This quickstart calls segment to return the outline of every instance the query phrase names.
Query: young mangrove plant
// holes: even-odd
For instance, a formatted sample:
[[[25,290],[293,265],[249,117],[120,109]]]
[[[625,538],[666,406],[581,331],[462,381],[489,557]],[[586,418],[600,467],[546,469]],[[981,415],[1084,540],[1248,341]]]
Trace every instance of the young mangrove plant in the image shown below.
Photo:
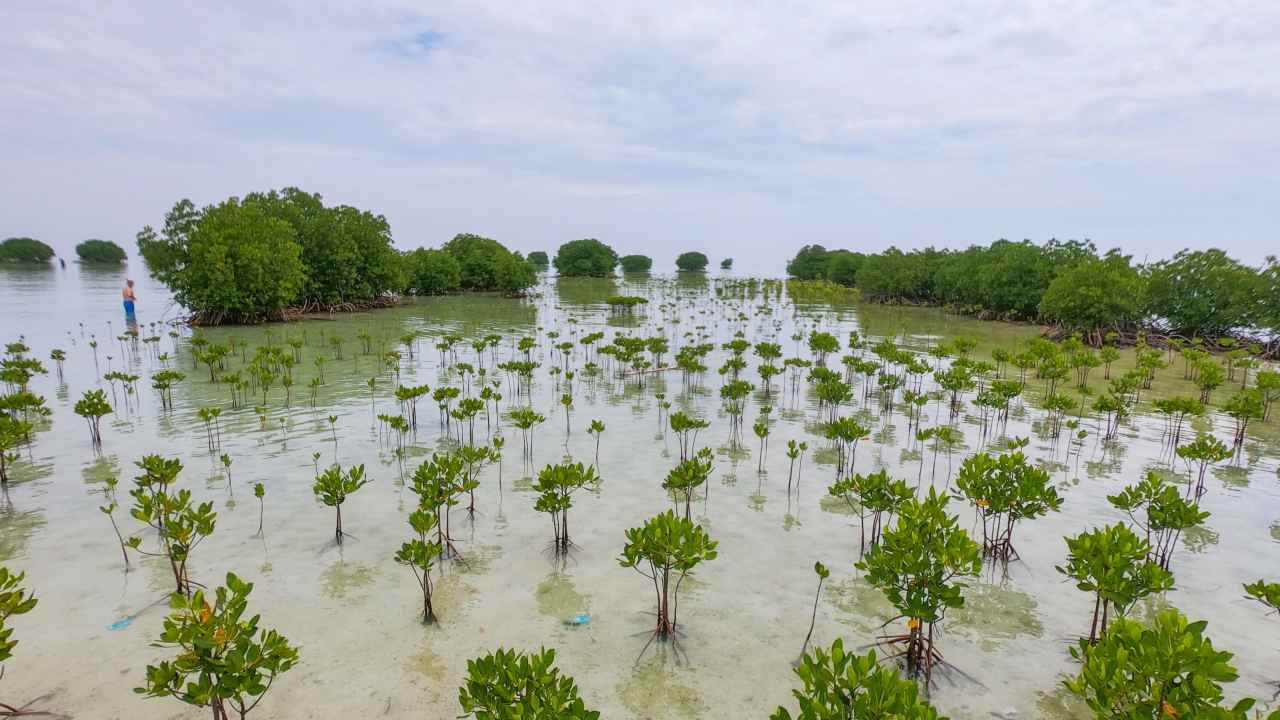
[[[364,477],[364,464],[349,467],[345,472],[337,465],[331,466],[315,478],[313,492],[318,500],[327,506],[334,507],[336,512],[335,541],[341,546],[344,536],[341,506],[349,496],[371,481]]]
[[[1046,470],[1030,463],[1021,451],[992,456],[988,453],[978,453],[965,460],[956,478],[956,497],[972,503],[982,522],[984,556],[1006,561],[1019,558],[1012,541],[1014,527],[1019,521],[1033,519],[1059,509],[1063,500]]]
[[[871,649],[865,656],[846,653],[841,638],[834,641],[829,653],[819,646],[812,655],[805,655],[794,671],[804,687],[791,691],[798,704],[798,712],[793,716],[787,708],[778,707],[769,720],[834,720],[838,719],[899,720],[946,720],[921,696],[917,682],[902,678],[896,670],[882,664],[875,651]]]
[[[193,505],[190,489],[173,490],[183,466],[177,458],[164,458],[158,455],[147,455],[135,463],[143,473],[135,478],[135,487],[129,492],[135,501],[130,515],[155,531],[160,545],[160,552],[141,551],[141,538],[137,536],[128,538],[129,547],[145,555],[164,557],[169,564],[175,583],[177,594],[190,595],[192,586],[187,567],[192,552],[214,532],[217,514],[213,510],[212,501]]]
[[[131,566],[128,554],[129,543],[124,538],[115,519],[114,512],[118,508],[118,504],[116,500],[112,499],[107,505],[99,507],[99,510],[108,517],[117,538],[125,564],[126,573]]]
[[[11,617],[28,613],[39,603],[32,592],[22,586],[26,573],[13,573],[6,567],[0,565],[0,664],[11,658],[18,641],[12,639],[13,629],[9,624]],[[0,702],[0,716],[11,717],[46,714]]]
[[[525,457],[532,457],[533,443],[531,429],[546,420],[545,416],[526,406],[521,406],[510,411],[509,416],[513,424],[521,430],[523,441],[523,452]]]
[[[873,547],[879,544],[883,530],[893,516],[914,494],[904,481],[891,479],[885,468],[869,474],[852,474],[840,479],[828,488],[828,494],[844,499],[852,511],[858,513],[860,520],[860,557],[864,555],[868,544]],[[869,516],[872,522],[868,534],[867,521]]]
[[[1087,643],[1093,644],[1106,633],[1112,616],[1123,617],[1138,600],[1149,595],[1171,589],[1173,585],[1173,575],[1157,563],[1148,559],[1152,552],[1151,546],[1131,531],[1127,525],[1120,523],[1084,532],[1074,537],[1065,538],[1069,552],[1067,564],[1056,568],[1058,572],[1076,582],[1077,589],[1094,594],[1095,602]]]
[[[768,445],[768,438],[770,431],[767,408],[762,410],[761,415],[753,425],[753,431],[760,442],[760,450],[757,465],[757,473],[764,473],[764,464],[766,457]]]
[[[1128,619],[1118,619],[1095,645],[1083,640],[1070,652],[1082,665],[1079,675],[1064,681],[1065,688],[1083,700],[1099,719],[1157,718],[1164,720],[1183,718],[1221,718],[1225,720],[1245,720],[1256,702],[1253,698],[1244,698],[1229,706],[1224,704],[1223,685],[1237,679],[1236,669],[1231,665],[1232,653],[1215,649],[1205,632],[1206,621],[1190,622],[1176,609],[1170,608],[1159,612],[1146,623]],[[1280,720],[1280,710],[1268,715],[1269,720]]]
[[[806,654],[808,645],[811,639],[814,628],[816,624],[816,613],[821,594],[822,587],[824,582],[829,576],[829,570],[819,561],[815,561],[814,570],[818,577],[818,583],[811,618],[811,623],[802,647],[800,655],[802,661]]]
[[[540,494],[535,502],[535,511],[549,514],[553,525],[554,537],[553,551],[558,554],[567,552],[572,544],[569,535],[568,511],[573,506],[572,495],[581,489],[594,490],[599,488],[600,479],[593,467],[580,464],[565,463],[557,465],[548,465],[540,471],[532,488]]]
[[[926,689],[931,685],[933,667],[945,661],[935,646],[937,625],[943,621],[948,610],[964,606],[964,585],[960,578],[977,575],[981,567],[980,547],[959,525],[958,518],[947,512],[948,497],[931,488],[923,502],[913,497],[901,506],[896,526],[884,531],[881,542],[871,548],[855,566],[865,572],[868,582],[881,590],[907,622],[906,634],[882,636],[880,642],[898,649],[891,657],[900,661],[910,678],[923,678]]]
[[[1213,435],[1201,432],[1193,442],[1177,447],[1176,454],[1186,462],[1189,469],[1195,468],[1194,481],[1189,475],[1188,486],[1188,496],[1196,501],[1206,492],[1205,481],[1209,467],[1230,458],[1233,452]]]
[[[543,649],[536,653],[524,653],[500,648],[491,654],[468,661],[466,683],[459,689],[458,703],[465,714],[461,717],[483,720],[515,719],[538,720],[599,720],[601,713],[587,709],[573,678],[563,674],[554,666],[555,650]]]
[[[89,427],[91,443],[95,450],[102,447],[102,439],[100,429],[100,423],[102,417],[113,412],[111,406],[106,400],[104,391],[98,388],[97,390],[85,391],[81,399],[75,403],[74,412],[85,419]]]
[[[798,487],[797,461],[799,461],[802,470],[803,455],[807,448],[807,443],[802,441],[789,440],[787,444],[786,456],[789,460],[788,484],[787,489],[789,495],[791,490],[793,479],[794,478]]]
[[[456,453],[433,453],[432,458],[415,469],[411,482],[411,490],[419,496],[420,505],[430,509],[435,517],[436,542],[442,546],[445,557],[460,558],[460,554],[454,546],[450,533],[450,509],[458,504],[466,471],[461,457]]]
[[[588,428],[587,432],[594,437],[595,441],[594,466],[599,468],[599,451],[600,439],[605,429],[605,425],[603,421],[598,419],[593,419]]]
[[[677,435],[680,448],[680,460],[687,460],[695,451],[697,435],[699,431],[710,426],[710,422],[687,414],[683,410],[668,415],[669,425],[673,433]]]
[[[1177,488],[1165,482],[1162,476],[1154,471],[1149,471],[1143,481],[1126,487],[1119,494],[1107,496],[1112,505],[1128,514],[1134,525],[1143,529],[1146,541],[1152,550],[1148,558],[1165,570],[1169,570],[1171,558],[1179,537],[1184,530],[1200,525],[1211,514],[1207,511],[1200,510],[1198,505],[1184,498]]]
[[[682,505],[684,519],[691,519],[691,502],[698,488],[704,486],[712,470],[712,451],[708,448],[702,448],[689,459],[680,461],[667,475],[662,484],[674,503],[674,511],[679,513]]]
[[[701,526],[668,510],[647,520],[643,526],[629,529],[625,533],[627,541],[619,560],[621,566],[635,569],[640,574],[651,581],[655,593],[656,609],[656,622],[650,641],[672,639],[678,631],[678,592],[683,581],[701,562],[714,560],[717,555],[717,544]]]
[[[248,607],[247,598],[255,586],[228,572],[225,587],[216,587],[211,605],[204,590],[197,590],[191,598],[176,592],[170,602],[171,613],[166,618],[157,646],[174,648],[179,653],[174,659],[147,666],[145,684],[134,691],[148,698],[172,697],[192,706],[211,709],[213,720],[245,719],[258,706],[278,677],[293,668],[298,661],[297,650],[275,630],[260,629],[260,616],[245,617]]]
[[[254,484],[254,496],[259,500],[260,508],[259,528],[256,534],[260,538],[264,533],[265,494],[265,487],[263,483],[259,482]]]
[[[437,518],[433,509],[420,500],[419,507],[409,515],[408,522],[417,537],[403,543],[395,555],[395,561],[411,569],[422,591],[423,608],[422,623],[434,623],[436,619],[432,602],[433,585],[431,578],[431,572],[434,566],[434,560],[442,554],[444,548],[438,539],[429,539],[437,525]]]

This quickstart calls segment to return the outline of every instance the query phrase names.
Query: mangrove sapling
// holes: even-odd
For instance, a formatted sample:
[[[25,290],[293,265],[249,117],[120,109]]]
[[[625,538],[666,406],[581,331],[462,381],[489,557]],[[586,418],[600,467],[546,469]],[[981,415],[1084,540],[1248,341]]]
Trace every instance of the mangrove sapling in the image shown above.
[[[545,421],[546,417],[529,407],[521,406],[510,411],[509,417],[514,425],[522,431],[524,457],[531,457],[533,452],[532,436],[530,430],[535,426]]]
[[[1171,589],[1173,585],[1173,575],[1148,557],[1152,554],[1151,546],[1122,523],[1084,532],[1074,537],[1065,538],[1069,551],[1067,564],[1056,568],[1058,572],[1075,581],[1077,589],[1092,593],[1095,599],[1088,642],[1093,645],[1106,632],[1113,612],[1116,617],[1123,617],[1138,600],[1149,595]]]
[[[1144,530],[1145,539],[1151,548],[1149,558],[1165,570],[1169,570],[1171,557],[1181,533],[1186,529],[1200,525],[1211,514],[1184,498],[1178,489],[1166,483],[1161,475],[1154,471],[1149,471],[1143,481],[1124,488],[1120,494],[1107,496],[1112,505],[1126,512],[1134,524]]]
[[[1205,633],[1207,621],[1190,622],[1176,608],[1158,611],[1147,623],[1122,618],[1095,644],[1082,640],[1070,653],[1082,663],[1079,676],[1064,681],[1065,688],[1083,700],[1098,719],[1162,718],[1216,718],[1245,720],[1256,701],[1246,697],[1229,706],[1224,705],[1223,685],[1239,677],[1231,663],[1232,653],[1215,649]],[[1280,710],[1268,715],[1269,720],[1280,720]]]
[[[409,515],[408,523],[417,536],[402,545],[395,555],[395,562],[410,567],[421,589],[423,602],[423,623],[434,623],[436,619],[432,602],[433,585],[430,575],[434,565],[433,561],[443,553],[443,546],[439,540],[429,540],[428,537],[437,526],[437,518],[432,509],[420,501],[419,507]]]
[[[535,502],[535,511],[549,513],[553,524],[554,536],[553,551],[558,554],[567,552],[572,544],[569,533],[568,511],[573,506],[572,495],[581,489],[596,490],[600,484],[600,479],[593,467],[580,464],[565,463],[557,465],[548,465],[540,471],[532,489],[540,493]]]
[[[336,463],[316,477],[313,486],[313,494],[326,506],[334,507],[336,512],[335,540],[338,545],[342,544],[344,536],[341,507],[346,498],[371,481],[363,476],[365,471],[363,464],[351,467],[345,472]]]
[[[795,689],[791,692],[800,706],[794,720],[947,720],[920,696],[918,683],[901,677],[896,670],[884,666],[873,649],[864,656],[844,652],[842,639],[836,638],[829,654],[820,647],[811,655],[805,654],[794,671],[803,683],[803,689]],[[778,707],[769,720],[792,720],[793,716],[786,708]]]
[[[934,665],[946,662],[934,644],[936,625],[944,620],[947,610],[964,606],[963,589],[967,586],[957,578],[977,575],[981,568],[980,548],[959,525],[958,518],[947,512],[948,497],[931,488],[923,501],[912,497],[902,504],[895,527],[884,530],[880,544],[872,547],[855,566],[866,573],[868,582],[882,591],[903,617],[907,618],[907,633],[880,637],[880,643],[902,648],[891,658],[900,659],[909,677],[923,677],[925,689],[930,687]]]
[[[118,504],[113,498],[107,505],[99,507],[100,511],[108,516],[110,522],[117,537],[125,564],[126,573],[130,569],[131,565],[127,551],[129,546],[119,529],[114,517],[114,511],[118,508]]]
[[[0,487],[8,488],[10,465],[19,459],[20,455],[12,450],[27,441],[34,427],[31,421],[19,419],[4,412],[0,412]]]
[[[1207,491],[1204,486],[1208,469],[1213,464],[1229,459],[1233,453],[1227,446],[1212,435],[1207,433],[1200,433],[1193,442],[1177,447],[1176,454],[1186,462],[1189,468],[1194,465],[1197,470],[1194,483],[1188,478],[1188,496],[1198,502],[1199,498]]]
[[[823,582],[829,577],[829,570],[819,561],[815,561],[814,570],[818,577],[818,584],[811,616],[811,624],[803,644],[799,662],[803,662],[816,622],[816,613],[821,594]]]
[[[803,454],[807,449],[807,443],[793,440],[789,440],[787,446],[786,455],[789,460],[789,467],[787,491],[790,495],[793,479],[795,473],[797,460],[802,461]],[[796,481],[798,485],[798,477]]]
[[[683,504],[684,519],[691,519],[691,502],[697,488],[704,486],[712,469],[712,453],[710,448],[702,448],[689,459],[680,461],[667,475],[662,484],[673,500],[677,513]]]
[[[81,399],[75,403],[74,412],[85,419],[89,427],[92,446],[96,449],[102,448],[102,439],[100,429],[100,423],[102,417],[113,412],[111,406],[106,400],[104,391],[98,388],[97,390],[85,391]]]
[[[259,527],[256,536],[260,537],[263,535],[265,504],[264,500],[265,494],[265,486],[260,482],[254,484],[254,496],[259,500],[260,506],[260,518]]]
[[[173,697],[191,706],[211,709],[214,720],[244,719],[256,708],[278,677],[295,666],[298,661],[297,651],[279,632],[259,628],[260,616],[245,617],[248,606],[247,598],[255,586],[228,572],[225,586],[215,589],[212,605],[203,590],[198,590],[190,597],[175,593],[170,602],[171,613],[166,618],[157,646],[173,648],[179,652],[177,658],[147,666],[144,687],[135,688],[135,692],[146,697]]]
[[[32,592],[21,586],[26,573],[11,573],[7,567],[0,566],[0,664],[11,658],[18,641],[12,639],[13,629],[8,625],[11,617],[28,613],[39,603]],[[41,715],[48,714],[17,707],[0,701],[0,717],[14,717],[26,715]]]
[[[605,425],[603,421],[598,419],[593,419],[590,424],[587,431],[589,435],[594,436],[595,442],[594,466],[599,468],[599,448],[601,436],[605,429]]]
[[[1033,519],[1059,509],[1063,500],[1046,470],[1030,463],[1021,451],[993,456],[987,453],[979,453],[965,460],[956,478],[956,497],[972,503],[982,522],[984,556],[995,558],[1006,562],[1019,557],[1012,541],[1013,529],[1019,521]]]
[[[758,459],[757,468],[757,473],[764,473],[764,466],[767,450],[767,440],[770,433],[770,429],[768,419],[768,407],[761,410],[761,416],[753,425],[753,431],[760,442],[760,451]]]
[[[555,650],[543,649],[536,653],[524,653],[499,648],[494,653],[468,661],[466,683],[459,688],[458,703],[465,714],[460,717],[482,720],[514,719],[537,720],[599,720],[600,713],[586,708],[573,677],[562,675],[554,665]]]
[[[650,643],[655,639],[666,640],[678,632],[678,591],[683,580],[699,563],[716,559],[718,541],[713,541],[703,528],[686,518],[678,517],[673,511],[667,511],[647,520],[643,526],[629,529],[625,533],[627,540],[619,560],[621,566],[632,568],[652,582],[656,603],[656,623]]]
[[[50,351],[50,359],[54,361],[56,365],[57,376],[60,382],[64,380],[64,363],[67,357],[65,351],[61,349],[55,348]]]
[[[860,557],[865,554],[866,547],[879,544],[883,528],[904,503],[914,495],[903,480],[892,480],[883,467],[876,472],[868,474],[852,474],[840,479],[827,489],[831,496],[843,498],[852,510],[858,513],[860,520]],[[868,515],[872,520],[869,539],[866,524]]]
[[[141,550],[141,537],[133,536],[126,541],[129,547],[145,555],[164,557],[169,564],[178,594],[189,595],[192,586],[187,567],[192,551],[214,532],[217,516],[210,501],[194,506],[189,489],[174,491],[173,487],[184,465],[176,458],[168,459],[157,455],[147,455],[135,463],[143,473],[136,477],[130,495],[135,499],[130,515],[156,532],[161,549],[157,554]]]
[[[461,559],[461,555],[454,546],[450,533],[449,510],[459,503],[458,496],[462,491],[463,479],[466,472],[461,457],[456,453],[433,453],[432,458],[416,468],[411,480],[411,491],[419,496],[421,505],[431,509],[435,516],[436,540],[442,547],[446,557]]]
[[[687,414],[682,410],[668,415],[668,421],[671,429],[678,437],[680,448],[680,460],[687,460],[695,451],[697,435],[699,431],[708,427],[710,422]]]

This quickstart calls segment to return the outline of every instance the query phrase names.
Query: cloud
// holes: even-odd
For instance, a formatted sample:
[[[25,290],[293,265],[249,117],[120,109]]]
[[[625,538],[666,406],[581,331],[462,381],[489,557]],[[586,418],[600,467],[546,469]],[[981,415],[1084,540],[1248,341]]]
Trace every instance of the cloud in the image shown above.
[[[988,2],[702,3],[369,2],[361,3],[91,4],[21,0],[1,7],[0,130],[10,140],[3,181],[5,234],[36,234],[65,249],[89,235],[128,239],[181,195],[201,202],[290,183],[386,214],[401,245],[437,244],[459,231],[487,232],[523,250],[548,249],[575,236],[592,236],[661,258],[691,247],[736,256],[739,269],[774,272],[803,241],[877,249],[891,244],[960,246],[1001,237],[1086,237],[1139,254],[1165,255],[1174,247],[1219,245],[1248,260],[1259,260],[1269,248],[1279,151],[1273,120],[1280,107],[1280,81],[1266,69],[1280,64],[1280,5],[1273,3],[992,3]]]

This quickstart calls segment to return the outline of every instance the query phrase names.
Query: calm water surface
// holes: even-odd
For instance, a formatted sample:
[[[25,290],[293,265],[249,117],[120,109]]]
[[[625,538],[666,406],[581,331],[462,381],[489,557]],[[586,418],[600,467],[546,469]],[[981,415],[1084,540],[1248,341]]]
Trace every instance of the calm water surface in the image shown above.
[[[775,339],[788,357],[797,354],[790,335],[814,328],[894,338],[921,352],[939,338],[963,334],[980,338],[979,357],[997,347],[1011,348],[1037,331],[1033,327],[979,323],[934,311],[737,298],[726,285],[696,279],[637,281],[545,281],[539,297],[524,302],[490,297],[433,298],[391,310],[269,327],[275,342],[306,336],[289,408],[277,383],[267,400],[266,423],[252,409],[232,409],[227,386],[192,368],[189,331],[170,339],[166,324],[159,350],[188,375],[174,393],[175,409],[164,413],[146,378],[162,364],[145,347],[133,348],[116,339],[124,328],[120,289],[125,273],[70,269],[0,274],[0,302],[7,308],[2,339],[23,337],[40,359],[54,346],[68,351],[64,382],[52,372],[31,383],[54,410],[51,425],[14,467],[14,483],[0,505],[0,561],[25,572],[40,601],[37,610],[16,620],[17,653],[5,666],[3,700],[19,704],[40,696],[39,707],[85,718],[205,718],[171,700],[142,700],[130,690],[141,683],[146,665],[172,654],[149,645],[159,634],[171,580],[165,565],[144,559],[126,574],[104,505],[104,480],[121,478],[121,499],[135,474],[134,462],[145,453],[179,456],[185,465],[182,481],[201,500],[215,500],[219,516],[215,536],[196,550],[192,576],[213,585],[230,569],[256,583],[251,608],[301,647],[302,664],[280,680],[258,714],[271,718],[457,716],[456,695],[468,659],[498,647],[556,647],[560,665],[606,718],[766,717],[796,685],[791,669],[809,622],[818,559],[833,569],[819,605],[815,643],[867,644],[894,613],[854,569],[858,521],[825,496],[835,473],[830,453],[811,452],[796,494],[787,494],[787,439],[807,440],[816,449],[816,400],[775,378],[775,396],[754,395],[747,411],[747,427],[766,403],[776,406],[764,473],[757,474],[756,442],[731,452],[716,372],[724,352],[712,354],[704,390],[683,394],[678,371],[654,375],[642,390],[607,377],[575,380],[575,403],[567,437],[547,331],[559,331],[562,340],[600,330],[667,334],[673,350],[707,333],[719,345],[741,329],[750,341]],[[1012,436],[1030,436],[1032,456],[1045,463],[1065,489],[1063,512],[1018,526],[1019,561],[1007,573],[987,571],[967,592],[967,607],[948,617],[939,647],[965,675],[953,674],[934,689],[934,702],[953,718],[1085,717],[1057,688],[1072,667],[1069,639],[1087,630],[1092,604],[1052,567],[1065,559],[1063,536],[1123,518],[1105,500],[1148,468],[1168,467],[1160,419],[1140,412],[1104,446],[1091,417],[1083,425],[1091,432],[1081,448],[1043,434],[1043,413],[1030,402],[1018,406],[1004,431],[985,434],[972,405],[959,420],[964,447],[942,456],[931,481],[931,449],[919,449],[900,410],[882,413],[874,400],[844,409],[863,414],[874,434],[856,454],[859,471],[886,465],[895,475],[944,487],[965,455]],[[444,373],[432,336],[455,331],[474,339],[493,332],[504,336],[497,359],[512,357],[519,336],[541,336],[533,405],[549,419],[536,430],[532,463],[520,458],[519,430],[478,420],[477,433],[502,432],[509,442],[502,466],[487,469],[473,522],[455,513],[453,529],[469,565],[444,565],[438,582],[438,626],[419,623],[420,595],[411,573],[393,562],[415,499],[400,482],[428,453],[447,445],[432,401],[420,401],[420,421],[404,466],[380,436],[374,414],[400,412],[392,394],[396,375],[363,353],[356,334],[364,329],[379,347],[404,350],[397,338],[409,331],[421,333],[413,358],[402,358],[399,380],[408,384],[459,383],[455,373]],[[1242,676],[1230,693],[1270,696],[1280,624],[1242,597],[1241,582],[1280,576],[1280,480],[1275,425],[1257,426],[1239,460],[1216,469],[1203,505],[1213,513],[1204,528],[1187,533],[1173,560],[1178,590],[1147,606],[1174,604],[1192,617],[1208,619],[1217,646],[1236,653]],[[659,482],[674,463],[675,440],[661,431],[656,393],[713,421],[699,442],[717,449],[717,466],[695,516],[720,543],[720,555],[683,585],[681,655],[656,647],[636,662],[650,625],[647,581],[617,563],[625,529],[670,506]],[[556,561],[544,551],[550,540],[546,518],[534,512],[530,475],[545,464],[571,458],[591,462],[595,441],[584,431],[592,418],[607,424],[599,450],[603,486],[598,494],[577,497],[570,517],[580,549],[567,561]],[[345,466],[363,462],[374,481],[343,506],[344,526],[353,536],[341,549],[332,543],[332,511],[312,498],[313,452]],[[83,420],[71,412],[76,399],[110,368],[143,375],[138,398],[104,420],[102,453],[95,454]],[[139,321],[145,335],[181,314],[157,285],[138,270]],[[617,292],[644,294],[653,300],[636,320],[610,317],[602,300]],[[251,349],[267,341],[267,327],[208,330],[217,343],[232,337]],[[197,409],[222,406],[220,449],[209,449]],[[1149,396],[1191,392],[1178,366],[1164,370]],[[314,408],[307,388],[316,355],[329,357]],[[1226,440],[1231,421],[1217,414],[1196,423]],[[251,487],[265,484],[265,537],[256,537],[259,508]],[[933,402],[926,408],[924,426],[948,421]],[[217,456],[234,458],[229,488]],[[474,351],[460,345],[458,360],[477,363]],[[959,503],[951,504],[970,528],[973,515]],[[116,514],[127,532],[136,531],[126,511]],[[329,338],[344,338],[339,360]],[[585,626],[566,622],[588,612]],[[1033,380],[1028,396],[1044,393]]]

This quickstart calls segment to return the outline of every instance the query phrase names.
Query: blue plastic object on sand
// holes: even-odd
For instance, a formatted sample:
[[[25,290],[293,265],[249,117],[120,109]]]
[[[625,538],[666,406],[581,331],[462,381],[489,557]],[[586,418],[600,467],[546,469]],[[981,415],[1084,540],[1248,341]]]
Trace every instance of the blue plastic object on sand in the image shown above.
[[[107,626],[107,629],[112,631],[121,630],[130,626],[133,620],[130,616],[114,622]]]
[[[584,613],[579,613],[565,622],[566,625],[575,626],[580,626],[588,624],[591,618],[588,613],[582,612]]]

